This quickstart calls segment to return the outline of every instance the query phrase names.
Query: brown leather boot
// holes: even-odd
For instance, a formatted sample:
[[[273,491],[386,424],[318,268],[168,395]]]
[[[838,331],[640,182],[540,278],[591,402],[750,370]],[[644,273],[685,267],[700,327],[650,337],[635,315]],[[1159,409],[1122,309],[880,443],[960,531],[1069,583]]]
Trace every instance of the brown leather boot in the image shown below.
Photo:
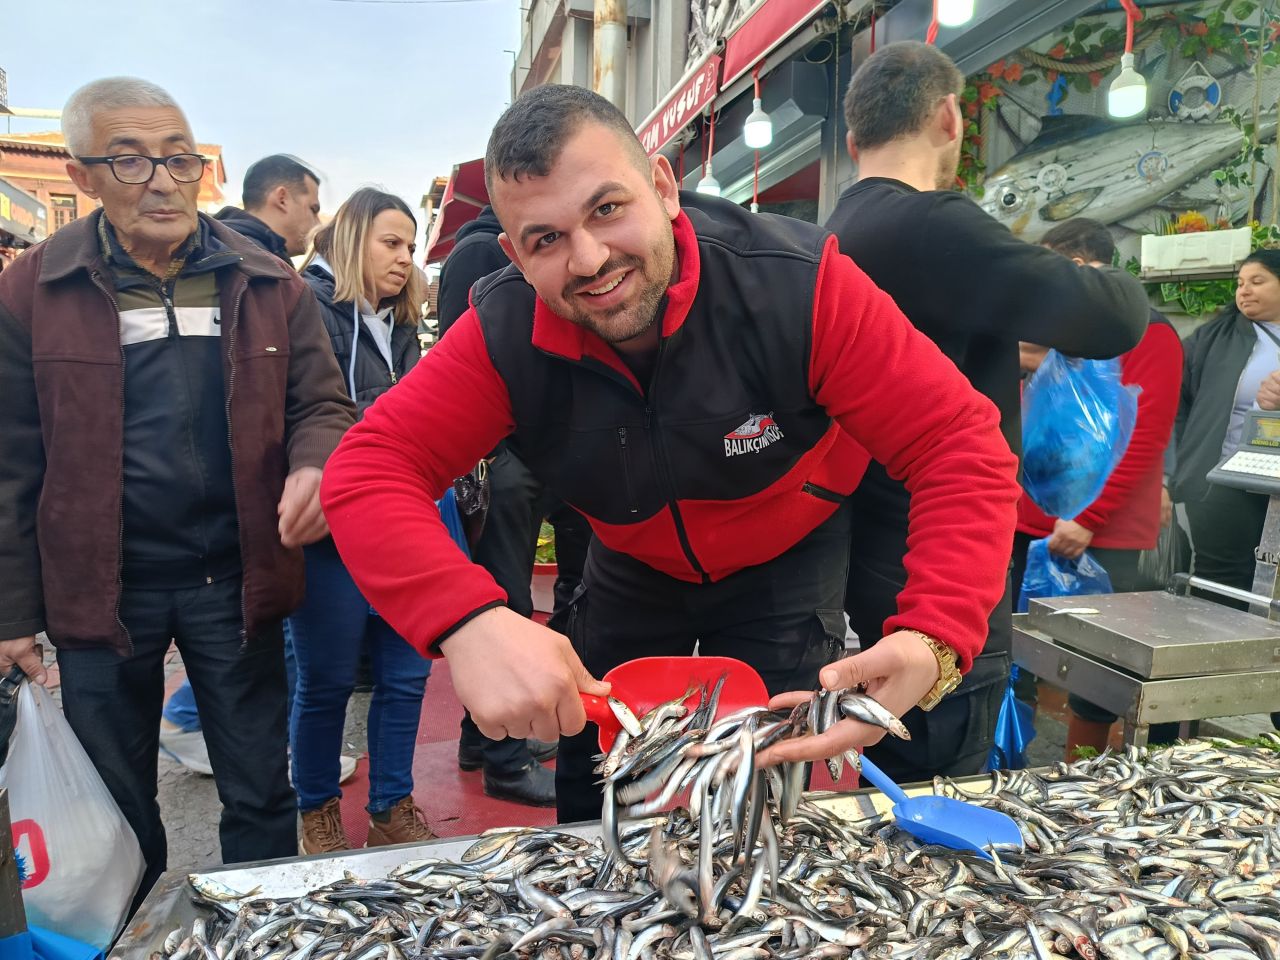
[[[343,828],[339,798],[333,797],[317,809],[302,812],[302,836],[299,842],[299,854],[304,855],[311,855],[349,850],[349,845]]]
[[[373,847],[425,841],[435,839],[436,835],[430,829],[423,813],[416,805],[410,795],[400,801],[388,811],[389,817],[384,821],[370,817],[366,847]]]
[[[1111,724],[1098,721],[1085,720],[1069,712],[1065,756],[1068,763],[1078,759],[1075,753],[1076,746],[1086,746],[1094,748],[1098,753],[1104,752],[1108,746]]]

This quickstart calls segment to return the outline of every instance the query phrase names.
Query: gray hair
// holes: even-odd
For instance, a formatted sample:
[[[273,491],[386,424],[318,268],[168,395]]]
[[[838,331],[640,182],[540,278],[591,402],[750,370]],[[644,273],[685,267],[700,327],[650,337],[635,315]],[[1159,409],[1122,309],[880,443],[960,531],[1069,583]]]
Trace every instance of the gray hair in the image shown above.
[[[62,112],[61,126],[66,146],[73,157],[85,155],[92,149],[92,119],[97,111],[136,107],[152,108],[156,107],[173,109],[185,117],[180,107],[167,91],[155,84],[139,78],[119,76],[99,79],[83,85],[70,96]]]

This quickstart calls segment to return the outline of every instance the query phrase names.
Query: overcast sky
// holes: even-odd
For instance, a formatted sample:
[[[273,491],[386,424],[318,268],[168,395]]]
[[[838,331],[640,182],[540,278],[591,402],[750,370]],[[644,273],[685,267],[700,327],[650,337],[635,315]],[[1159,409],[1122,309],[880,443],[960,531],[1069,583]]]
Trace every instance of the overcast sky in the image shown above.
[[[238,204],[243,172],[256,158],[279,152],[296,154],[321,172],[323,208],[329,213],[357,187],[374,184],[402,196],[415,211],[434,176],[447,176],[453,164],[481,156],[490,128],[510,98],[511,51],[519,45],[519,0],[386,0],[210,0],[185,6],[168,0],[131,0],[123,5],[99,0],[0,0],[0,65],[7,73],[10,106],[60,109],[71,92],[89,80],[115,74],[138,75],[164,86],[185,109],[198,140],[224,146],[228,199]],[[50,128],[51,122],[13,120],[7,127],[17,134]]]

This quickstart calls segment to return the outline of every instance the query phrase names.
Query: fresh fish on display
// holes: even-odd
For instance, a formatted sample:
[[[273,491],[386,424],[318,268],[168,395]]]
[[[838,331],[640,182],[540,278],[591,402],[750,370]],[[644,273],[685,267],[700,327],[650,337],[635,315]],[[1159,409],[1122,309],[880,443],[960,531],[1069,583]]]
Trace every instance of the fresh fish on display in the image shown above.
[[[1019,823],[1026,850],[992,850],[993,858],[920,844],[882,818],[845,822],[824,801],[802,796],[804,766],[755,770],[754,756],[781,738],[814,734],[839,718],[851,691],[824,693],[784,714],[757,707],[714,722],[715,691],[703,690],[695,707],[637,716],[642,734],[617,740],[602,762],[606,803],[600,840],[552,829],[490,830],[454,861],[421,857],[403,864],[382,879],[345,878],[290,899],[238,893],[210,877],[191,875],[193,897],[211,916],[169,934],[152,960],[869,960],[1043,960],[1048,957],[1239,960],[1280,957],[1280,735],[1271,735],[1272,749],[1197,741],[1160,750],[1129,749],[1045,771],[996,771],[982,794],[936,778],[933,791],[1009,812]]]
[[[1164,198],[1201,179],[1235,155],[1242,146],[1244,134],[1228,121],[1185,123],[1150,120],[1119,124],[1088,115],[1046,117],[1040,135],[984,181],[981,207],[1019,236],[1034,242],[1056,224],[1076,216],[1088,216],[1109,223],[1126,220],[1159,204]],[[1259,142],[1275,141],[1277,124],[1274,112],[1259,119]]]

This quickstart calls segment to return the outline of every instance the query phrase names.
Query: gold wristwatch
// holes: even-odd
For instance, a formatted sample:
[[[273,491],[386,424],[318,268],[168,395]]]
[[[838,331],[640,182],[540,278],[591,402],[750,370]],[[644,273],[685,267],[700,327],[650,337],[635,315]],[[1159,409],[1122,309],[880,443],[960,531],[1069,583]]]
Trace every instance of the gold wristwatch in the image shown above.
[[[906,630],[921,638],[931,650],[937,660],[940,672],[939,679],[917,704],[923,711],[931,711],[947,695],[960,685],[962,677],[956,666],[956,656],[954,651],[934,638],[918,630]]]

